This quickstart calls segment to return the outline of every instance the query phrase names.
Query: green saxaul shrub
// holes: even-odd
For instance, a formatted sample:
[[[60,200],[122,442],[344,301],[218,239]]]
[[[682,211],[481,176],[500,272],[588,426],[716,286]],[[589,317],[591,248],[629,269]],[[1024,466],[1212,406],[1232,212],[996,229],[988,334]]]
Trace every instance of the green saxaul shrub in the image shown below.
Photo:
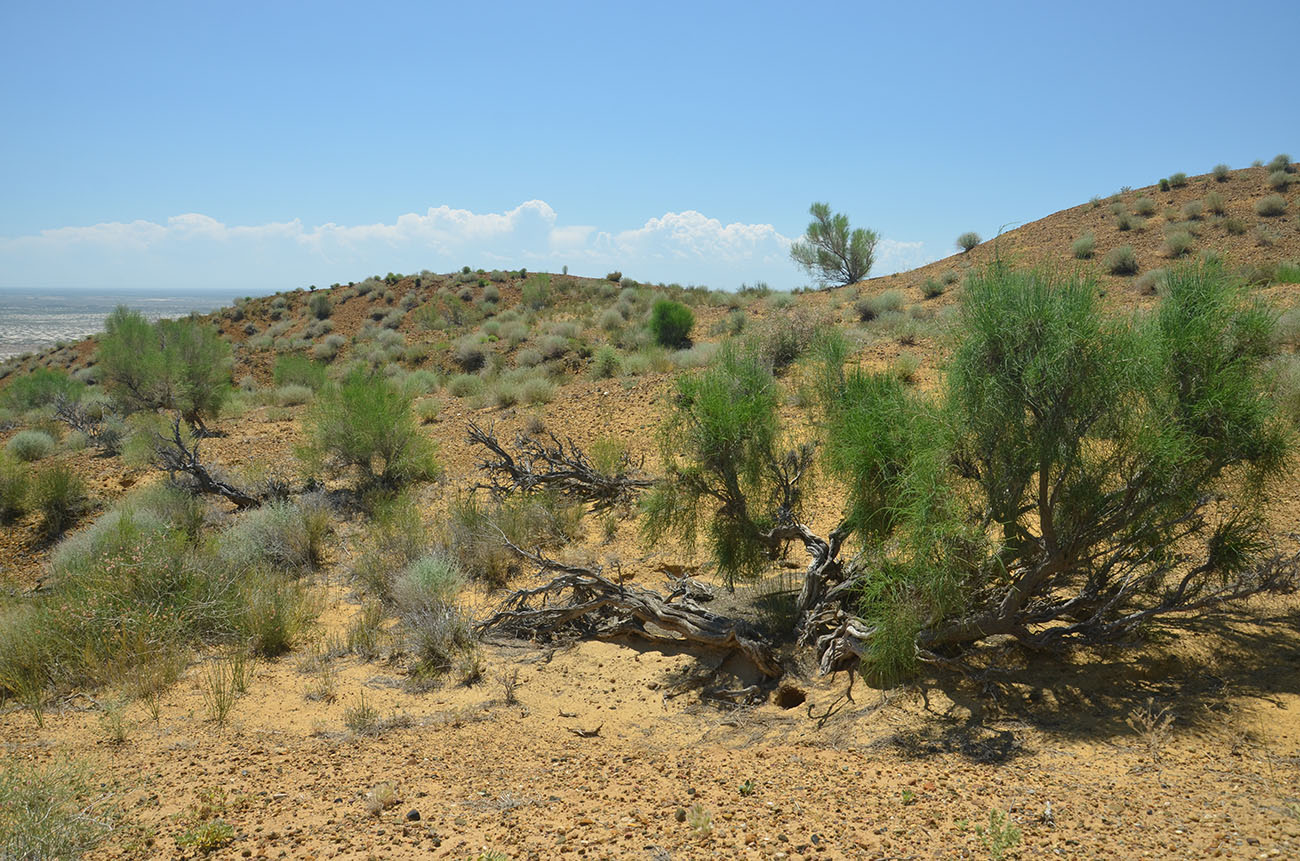
[[[1183,172],[1175,172],[1169,176],[1169,185],[1174,188],[1180,188],[1185,187],[1188,183],[1188,176]]]
[[[49,368],[37,368],[14,379],[0,393],[0,404],[17,412],[23,412],[53,405],[61,399],[71,401],[78,400],[86,388],[84,383],[74,379],[62,370]]]
[[[1139,270],[1139,265],[1137,257],[1132,247],[1126,245],[1115,248],[1108,252],[1103,260],[1103,265],[1106,271],[1114,275],[1135,275]]]
[[[1220,163],[1213,168],[1212,173],[1213,178],[1218,182],[1225,182],[1229,177],[1230,169],[1228,165]]]
[[[956,241],[956,245],[964,252],[968,252],[980,244],[982,240],[978,233],[971,231],[960,234]]]
[[[32,462],[43,459],[54,452],[56,444],[52,436],[44,431],[34,430],[23,430],[14,435],[6,444],[5,451],[12,457],[23,462]]]
[[[359,474],[363,486],[398,487],[411,482],[431,478],[437,471],[432,442],[422,434],[411,411],[412,398],[381,374],[361,368],[355,368],[339,382],[326,387],[317,398],[307,422],[309,441],[299,452],[310,467],[328,466],[338,470],[351,470]]]
[[[1266,167],[1270,173],[1278,171],[1291,172],[1293,168],[1290,155],[1284,153],[1276,156],[1270,161]]]
[[[306,387],[312,391],[320,389],[326,383],[326,366],[297,353],[288,353],[277,358],[273,372],[273,380],[278,387],[290,385]]]
[[[694,315],[686,306],[668,299],[660,299],[653,305],[649,325],[650,330],[659,345],[671,349],[679,349],[689,346],[691,333],[694,323]]]
[[[1291,182],[1291,175],[1285,170],[1276,170],[1269,174],[1267,182],[1269,187],[1279,192],[1284,191],[1288,188]]]

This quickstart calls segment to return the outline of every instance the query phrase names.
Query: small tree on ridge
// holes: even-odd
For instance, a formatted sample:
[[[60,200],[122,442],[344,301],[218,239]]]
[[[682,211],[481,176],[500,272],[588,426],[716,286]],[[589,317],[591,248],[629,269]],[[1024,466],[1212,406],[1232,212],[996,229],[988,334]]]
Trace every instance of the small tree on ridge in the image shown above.
[[[867,276],[874,262],[874,252],[879,236],[873,231],[861,228],[850,230],[848,216],[840,213],[832,214],[828,203],[813,203],[809,210],[813,218],[803,239],[792,243],[790,251],[792,259],[823,285],[848,285],[861,280]]]

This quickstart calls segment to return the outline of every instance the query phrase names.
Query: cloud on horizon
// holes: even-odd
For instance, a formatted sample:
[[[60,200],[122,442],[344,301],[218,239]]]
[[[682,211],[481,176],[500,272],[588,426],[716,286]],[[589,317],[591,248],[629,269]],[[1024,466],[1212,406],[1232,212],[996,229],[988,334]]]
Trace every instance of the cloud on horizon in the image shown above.
[[[769,224],[723,223],[696,211],[668,212],[632,229],[609,231],[594,226],[562,224],[555,210],[542,200],[531,200],[503,213],[480,213],[443,206],[398,216],[393,223],[305,226],[300,219],[256,225],[227,225],[205,214],[189,213],[170,217],[163,223],[141,220],[49,229],[33,235],[0,239],[0,277],[10,286],[226,287],[270,289],[353,280],[386,271],[451,270],[466,264],[488,268],[529,268],[555,271],[568,264],[576,274],[595,275],[614,268],[642,280],[705,284],[724,289],[761,279],[783,289],[807,282],[788,257],[790,239]],[[883,239],[877,247],[876,275],[908,269],[931,260],[922,243]]]

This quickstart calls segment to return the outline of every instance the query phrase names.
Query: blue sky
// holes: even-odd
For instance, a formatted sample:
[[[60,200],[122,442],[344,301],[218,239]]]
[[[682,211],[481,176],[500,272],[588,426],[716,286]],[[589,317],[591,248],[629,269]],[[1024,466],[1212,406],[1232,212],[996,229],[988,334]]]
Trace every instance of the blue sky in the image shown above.
[[[1300,25],[1295,2],[1022,4],[980,3],[670,3],[172,3],[5,3],[0,13],[0,286],[225,287],[254,292],[357,279],[382,272],[519,267],[601,275],[615,267],[632,277],[730,288],[760,279],[783,289],[807,282],[785,253],[806,226],[808,203],[821,199],[882,236],[875,275],[946,256],[963,230],[984,234],[1178,171],[1201,174],[1220,161],[1238,167],[1300,148],[1292,35]]]

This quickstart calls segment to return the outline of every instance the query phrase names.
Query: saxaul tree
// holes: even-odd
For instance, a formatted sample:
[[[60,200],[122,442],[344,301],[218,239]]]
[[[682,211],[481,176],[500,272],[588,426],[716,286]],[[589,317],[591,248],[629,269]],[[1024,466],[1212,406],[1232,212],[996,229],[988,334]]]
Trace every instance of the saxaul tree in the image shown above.
[[[932,395],[911,391],[893,377],[852,367],[842,338],[826,337],[818,349],[820,466],[844,494],[843,517],[832,531],[820,535],[805,522],[803,504],[814,461],[809,445],[793,446],[778,419],[775,381],[754,352],[738,345],[725,348],[714,366],[679,381],[664,454],[668,474],[645,500],[647,537],[705,543],[721,572],[731,580],[752,579],[790,541],[802,543],[810,559],[796,603],[795,639],[814,648],[823,671],[861,663],[868,676],[884,685],[905,678],[922,662],[953,662],[986,638],[1003,634],[1038,649],[1125,639],[1163,615],[1208,612],[1257,593],[1295,590],[1298,556],[1275,553],[1260,513],[1260,494],[1287,472],[1290,438],[1267,393],[1265,368],[1274,318],[1266,309],[1246,301],[1219,267],[1207,265],[1173,271],[1160,307],[1145,319],[1111,318],[1099,311],[1094,284],[996,265],[970,278],[962,304],[962,337],[945,388]]]
[[[860,228],[851,230],[847,214],[832,213],[828,203],[813,203],[810,208],[812,219],[803,238],[792,243],[790,250],[791,258],[822,285],[848,285],[864,279],[870,271],[874,262],[874,251],[880,237],[873,231]]]

